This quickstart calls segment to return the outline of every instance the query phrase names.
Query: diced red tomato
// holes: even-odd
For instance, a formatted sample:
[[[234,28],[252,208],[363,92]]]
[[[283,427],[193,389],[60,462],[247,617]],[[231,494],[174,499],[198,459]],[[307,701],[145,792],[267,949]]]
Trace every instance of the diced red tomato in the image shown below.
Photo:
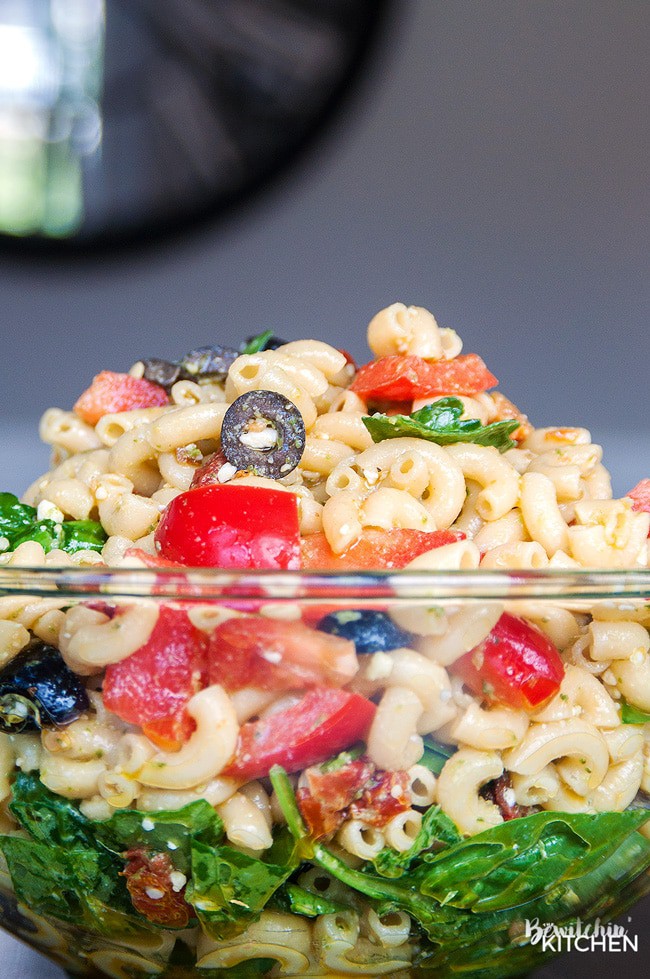
[[[650,513],[650,477],[642,480],[630,491],[626,495],[633,500],[632,509],[637,512],[641,512]]]
[[[297,500],[293,493],[258,487],[224,485],[204,485],[180,494],[167,505],[155,532],[155,543],[161,557],[186,566],[249,569],[297,570],[300,566],[299,530]]]
[[[338,687],[349,683],[359,669],[353,642],[309,628],[300,622],[276,620],[259,616],[231,618],[219,625],[210,637],[209,656],[209,682],[220,684],[230,691],[252,686],[269,690],[287,690],[326,685]]]
[[[304,570],[325,571],[379,570],[401,569],[417,556],[435,548],[464,539],[463,532],[447,530],[427,532],[409,529],[396,529],[389,531],[374,529],[365,529],[359,539],[341,554],[334,554],[323,532],[311,534],[301,540],[302,565]]]
[[[169,397],[161,386],[145,379],[111,371],[103,371],[95,376],[90,387],[83,392],[73,407],[75,413],[90,425],[94,425],[106,414],[165,405],[169,403]]]
[[[120,662],[107,666],[103,684],[104,705],[111,711],[127,722],[141,725],[147,736],[165,750],[172,750],[186,740],[194,729],[194,722],[186,713],[186,706],[192,696],[207,684],[207,634],[193,626],[185,610],[171,606],[162,606],[155,626],[147,643],[130,656]]]
[[[472,353],[458,356],[451,360],[431,361],[415,356],[389,356],[370,362],[359,369],[350,389],[366,399],[383,399],[393,401],[408,401],[429,396],[452,395],[474,395],[497,385],[498,381],[478,355]]]
[[[194,914],[193,908],[184,899],[185,886],[175,891],[171,877],[174,868],[169,854],[163,852],[152,854],[142,848],[126,851],[127,864],[123,873],[134,908],[147,919],[159,925],[176,929],[186,928]]]
[[[474,693],[490,701],[495,701],[514,708],[537,709],[557,693],[564,675],[564,666],[558,650],[546,635],[523,619],[504,612],[487,638],[472,650],[456,661],[450,669],[461,677],[466,686]]]
[[[247,722],[241,726],[235,756],[221,774],[247,779],[264,778],[277,763],[291,773],[321,762],[365,738],[375,713],[375,705],[364,697],[341,689],[323,688],[309,691],[299,702],[288,708],[253,722]]]

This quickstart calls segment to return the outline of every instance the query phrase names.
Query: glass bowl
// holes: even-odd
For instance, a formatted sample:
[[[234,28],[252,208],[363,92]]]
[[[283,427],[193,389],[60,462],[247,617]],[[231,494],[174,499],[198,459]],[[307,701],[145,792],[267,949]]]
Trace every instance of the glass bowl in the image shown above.
[[[386,975],[446,977],[461,971],[495,979],[524,974],[557,952],[558,943],[541,938],[564,927],[609,922],[649,891],[650,841],[643,833],[650,777],[643,699],[648,659],[644,633],[650,623],[650,571],[476,571],[321,574],[143,569],[36,569],[0,568],[0,714],[1,718],[0,913],[2,926],[74,975],[206,977]],[[538,669],[524,640],[506,663],[502,681],[511,688],[512,704],[494,702],[495,688],[481,672],[491,651],[484,641],[504,615],[552,641],[567,669],[560,688],[525,711],[520,704],[526,676]],[[461,682],[457,660],[470,651],[484,690],[472,696]]]

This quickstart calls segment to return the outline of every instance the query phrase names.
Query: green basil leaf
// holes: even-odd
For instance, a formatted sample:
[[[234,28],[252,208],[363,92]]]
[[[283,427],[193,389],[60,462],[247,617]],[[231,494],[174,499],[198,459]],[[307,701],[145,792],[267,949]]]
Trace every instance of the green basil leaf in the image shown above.
[[[650,713],[647,713],[629,704],[624,699],[621,703],[621,719],[623,724],[641,724],[650,723]]]
[[[480,445],[496,447],[501,453],[517,444],[509,437],[521,424],[515,419],[497,422],[485,426],[477,419],[460,420],[464,410],[462,402],[456,397],[446,397],[438,400],[407,416],[398,414],[390,416],[378,413],[362,418],[375,443],[390,438],[412,437],[421,438],[442,445],[454,444],[460,442],[472,442]]]

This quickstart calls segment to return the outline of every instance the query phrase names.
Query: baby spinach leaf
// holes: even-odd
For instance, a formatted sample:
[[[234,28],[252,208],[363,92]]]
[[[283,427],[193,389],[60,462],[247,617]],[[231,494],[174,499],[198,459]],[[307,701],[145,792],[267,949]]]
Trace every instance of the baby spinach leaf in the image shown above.
[[[11,811],[20,824],[34,840],[56,847],[70,848],[85,847],[95,850],[95,837],[94,824],[84,816],[73,802],[48,790],[35,773],[18,772],[13,785],[13,798],[9,806]]]
[[[192,880],[186,892],[186,899],[192,904],[203,927],[214,938],[221,940],[238,935],[257,919],[271,897],[301,863],[298,846],[286,829],[277,835],[273,845],[262,858],[255,857],[229,846],[209,846],[197,840],[192,842]]]
[[[509,437],[521,423],[514,419],[497,422],[484,426],[479,419],[467,419],[461,420],[464,409],[463,403],[456,397],[444,397],[406,416],[397,414],[390,416],[378,413],[362,418],[375,443],[390,438],[415,437],[445,445],[461,442],[471,442],[485,446],[495,446],[501,453],[517,444]]]
[[[457,750],[456,746],[445,745],[435,741],[430,735],[424,737],[424,753],[418,764],[423,765],[435,774],[439,775],[446,762]]]
[[[315,917],[322,914],[330,914],[350,910],[347,906],[339,902],[333,901],[323,895],[315,894],[294,883],[288,882],[281,887],[277,894],[277,903],[284,910],[308,917]]]
[[[177,810],[148,813],[136,810],[119,810],[106,821],[93,824],[95,836],[106,848],[118,854],[132,848],[144,847],[154,852],[168,852],[175,869],[186,874],[190,872],[193,841],[198,840],[208,846],[217,846],[223,835],[223,823],[213,807],[205,800],[197,800]]]
[[[542,812],[503,823],[447,850],[419,869],[417,879],[422,892],[447,905],[476,910],[496,910],[521,904],[543,895],[559,883],[583,877],[603,864],[616,850],[628,835],[636,831],[649,817],[642,811],[629,811],[624,813],[574,814]]]
[[[383,849],[373,861],[375,869],[383,876],[393,878],[401,877],[411,866],[416,859],[421,856],[425,859],[432,859],[435,854],[431,852],[435,846],[439,850],[459,843],[463,839],[452,820],[437,806],[432,806],[424,814],[421,827],[409,849],[403,852],[398,852],[389,848]]]
[[[3,492],[0,496],[0,535],[9,544],[3,549],[12,551],[22,543],[29,541],[40,543],[46,553],[51,550],[59,548],[71,553],[85,549],[100,551],[107,539],[107,535],[99,522],[91,520],[66,520],[59,522],[48,518],[38,519],[37,511],[34,507],[21,503],[14,494]]]

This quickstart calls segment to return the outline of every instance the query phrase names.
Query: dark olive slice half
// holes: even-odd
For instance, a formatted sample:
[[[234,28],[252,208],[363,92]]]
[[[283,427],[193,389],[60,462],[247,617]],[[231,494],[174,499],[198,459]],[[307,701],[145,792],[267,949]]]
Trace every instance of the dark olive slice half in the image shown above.
[[[219,380],[225,379],[231,366],[240,355],[239,351],[219,345],[198,348],[187,353],[179,362],[180,367],[195,379],[208,378]]]
[[[157,384],[165,389],[168,393],[173,385],[180,379],[187,379],[189,376],[185,370],[178,364],[162,359],[151,358],[141,361],[144,369],[143,376],[146,380]]]
[[[222,450],[228,462],[238,470],[245,470],[256,475],[279,479],[291,472],[299,463],[304,451],[306,435],[303,419],[295,404],[279,393],[263,390],[247,392],[235,400],[227,410],[223,420],[221,439]]]
[[[8,663],[0,673],[0,730],[14,732],[22,730],[65,725],[77,719],[90,705],[82,679],[68,668],[57,649],[40,641],[35,641]]]

